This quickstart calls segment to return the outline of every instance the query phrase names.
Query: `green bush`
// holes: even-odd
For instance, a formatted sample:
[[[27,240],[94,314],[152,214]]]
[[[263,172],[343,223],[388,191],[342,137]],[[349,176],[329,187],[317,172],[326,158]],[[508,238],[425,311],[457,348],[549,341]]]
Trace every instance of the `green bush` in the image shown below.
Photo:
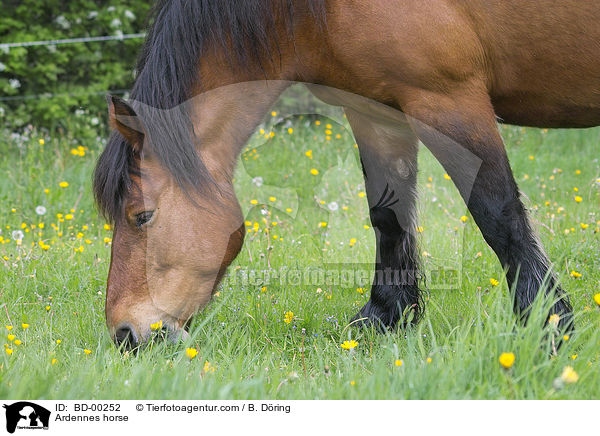
[[[129,89],[132,84],[135,61],[143,39],[135,39],[39,46],[0,48],[0,123],[11,129],[18,129],[29,124],[50,129],[59,128],[68,128],[72,120],[83,115],[94,123],[102,121],[106,110],[104,94],[109,90]],[[123,0],[44,0],[2,0],[0,20],[0,41],[4,43],[129,34],[144,32],[151,2],[144,0],[127,1]]]

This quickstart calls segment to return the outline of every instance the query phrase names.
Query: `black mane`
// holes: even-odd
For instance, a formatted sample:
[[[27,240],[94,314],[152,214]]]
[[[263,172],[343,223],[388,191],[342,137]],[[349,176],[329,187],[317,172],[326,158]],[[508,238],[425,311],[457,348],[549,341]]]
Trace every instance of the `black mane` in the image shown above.
[[[230,62],[241,67],[260,65],[263,60],[272,61],[279,55],[274,10],[284,22],[289,38],[293,38],[298,10],[306,11],[322,24],[325,18],[325,0],[159,0],[152,11],[150,28],[136,66],[137,76],[130,98],[141,105],[134,106],[145,125],[153,152],[183,189],[199,189],[212,179],[198,157],[189,119],[181,110],[173,110],[190,98],[191,89],[200,84],[197,72],[198,60],[210,47],[223,50]],[[121,215],[124,198],[131,182],[130,176],[135,170],[135,155],[119,133],[113,132],[97,164],[94,175],[94,194],[100,210],[108,220],[114,221]],[[266,54],[270,54],[270,59],[262,59]]]

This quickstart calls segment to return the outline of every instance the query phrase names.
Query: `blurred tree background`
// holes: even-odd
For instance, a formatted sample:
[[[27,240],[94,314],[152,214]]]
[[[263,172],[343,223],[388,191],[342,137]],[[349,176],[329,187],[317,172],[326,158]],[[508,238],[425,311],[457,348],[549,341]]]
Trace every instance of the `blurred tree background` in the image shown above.
[[[114,40],[95,42],[83,42],[20,47],[0,47],[0,124],[13,131],[25,128],[29,125],[50,130],[68,128],[73,119],[82,117],[93,124],[103,123],[106,111],[105,93],[109,91],[122,95],[132,85],[137,54],[143,42],[143,38],[120,39],[125,35],[145,32],[147,20],[152,2],[139,0],[130,1],[118,0],[0,0],[0,44],[105,36],[114,36]]]

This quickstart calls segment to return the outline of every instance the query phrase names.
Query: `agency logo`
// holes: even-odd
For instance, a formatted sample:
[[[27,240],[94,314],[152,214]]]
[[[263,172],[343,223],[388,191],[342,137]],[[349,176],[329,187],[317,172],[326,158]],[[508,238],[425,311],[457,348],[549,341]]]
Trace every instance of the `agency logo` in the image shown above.
[[[47,430],[49,425],[50,416],[51,412],[43,407],[31,402],[21,401],[23,402],[17,402],[10,405],[2,405],[6,410],[6,428],[9,433],[14,433],[16,429],[42,429]]]

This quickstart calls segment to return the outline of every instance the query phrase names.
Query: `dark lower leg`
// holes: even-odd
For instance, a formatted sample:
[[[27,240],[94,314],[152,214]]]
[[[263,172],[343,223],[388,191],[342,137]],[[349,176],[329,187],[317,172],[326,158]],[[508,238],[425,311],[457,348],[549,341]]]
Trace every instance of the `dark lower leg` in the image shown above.
[[[561,316],[561,326],[572,326],[572,309],[567,296],[558,286],[552,273],[548,259],[531,226],[510,167],[503,143],[498,131],[494,114],[488,99],[483,94],[478,97],[460,97],[453,99],[443,96],[435,100],[435,108],[426,102],[411,108],[411,123],[420,138],[442,164],[455,183],[487,242],[495,252],[506,270],[508,284],[514,291],[514,310],[521,319],[526,320],[532,303],[541,290],[556,301],[550,312]]]
[[[417,150],[416,138],[407,126],[397,126],[390,131],[379,125],[374,128],[376,121],[349,111],[347,113],[359,146],[370,210],[370,219],[376,234],[377,248],[374,277],[369,301],[353,319],[375,324],[381,327],[394,327],[400,320],[404,325],[410,318],[415,323],[423,311],[418,284],[419,276],[419,261],[415,231],[416,227],[415,218]]]

